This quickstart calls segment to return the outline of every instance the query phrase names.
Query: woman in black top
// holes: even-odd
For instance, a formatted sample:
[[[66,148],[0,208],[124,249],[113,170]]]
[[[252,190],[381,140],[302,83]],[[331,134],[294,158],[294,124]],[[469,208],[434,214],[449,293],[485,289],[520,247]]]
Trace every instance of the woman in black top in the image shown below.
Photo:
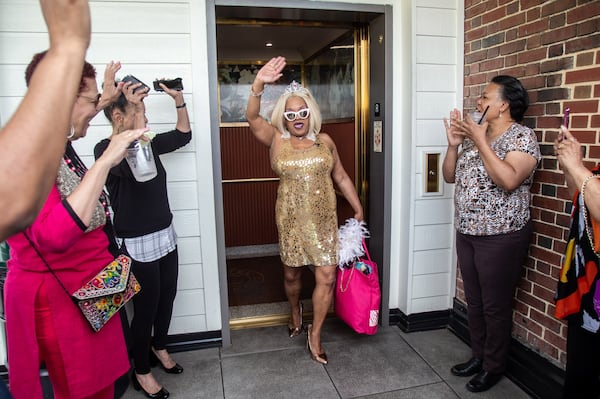
[[[111,171],[106,182],[114,212],[114,224],[117,237],[132,259],[132,270],[143,288],[133,301],[134,315],[131,325],[133,353],[135,369],[133,384],[137,390],[142,389],[148,398],[168,398],[169,392],[158,383],[151,372],[151,360],[158,359],[166,373],[178,374],[184,369],[172,359],[166,349],[166,342],[177,288],[178,266],[178,257],[175,232],[172,223],[172,214],[168,202],[166,173],[159,156],[185,146],[191,139],[191,129],[183,92],[170,89],[161,84],[165,92],[174,99],[177,115],[177,122],[174,130],[157,135],[152,139],[151,144],[157,175],[151,179],[143,182],[137,181],[125,159]],[[125,86],[119,99],[104,111],[113,128],[111,138],[100,141],[94,149],[95,158],[99,157],[107,147],[111,139],[121,132],[134,126],[145,126],[147,122],[143,98],[147,96],[147,91],[136,89],[137,85]]]

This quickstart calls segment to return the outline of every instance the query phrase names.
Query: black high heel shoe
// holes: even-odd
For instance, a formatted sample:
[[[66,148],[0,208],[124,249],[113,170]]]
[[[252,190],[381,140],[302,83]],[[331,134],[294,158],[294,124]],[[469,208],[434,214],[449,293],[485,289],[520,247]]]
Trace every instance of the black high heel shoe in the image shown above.
[[[303,306],[302,302],[299,303],[300,317],[300,325],[296,327],[290,327],[288,324],[288,328],[289,338],[293,338],[301,334],[304,329],[303,320]]]
[[[166,373],[173,374],[180,374],[185,370],[182,366],[177,363],[172,367],[170,368],[166,368],[162,363],[154,351],[154,349],[151,349],[150,354],[150,363],[151,367],[155,367],[156,365],[160,364],[162,368]]]
[[[140,391],[141,390],[144,395],[148,398],[153,399],[165,399],[169,398],[170,394],[163,386],[158,392],[152,394],[147,392],[141,385],[135,373],[133,373],[132,379],[132,383],[133,387],[136,391]]]

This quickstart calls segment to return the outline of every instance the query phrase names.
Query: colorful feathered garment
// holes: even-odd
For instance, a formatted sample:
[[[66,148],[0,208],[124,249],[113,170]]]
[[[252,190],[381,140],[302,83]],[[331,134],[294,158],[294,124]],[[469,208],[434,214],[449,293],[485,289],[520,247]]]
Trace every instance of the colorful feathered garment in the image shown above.
[[[599,259],[595,251],[600,244],[599,225],[592,217],[588,217],[588,225],[586,225],[584,214],[585,207],[582,196],[577,192],[573,201],[573,208],[571,216],[571,224],[564,261],[560,273],[555,298],[556,302],[555,317],[562,319],[578,313],[581,318],[582,328],[592,332],[598,332],[600,328],[600,287],[598,283],[599,275]],[[593,174],[600,174],[600,169],[598,166],[593,170]],[[589,235],[587,229],[593,233]],[[594,242],[590,242],[590,235]]]

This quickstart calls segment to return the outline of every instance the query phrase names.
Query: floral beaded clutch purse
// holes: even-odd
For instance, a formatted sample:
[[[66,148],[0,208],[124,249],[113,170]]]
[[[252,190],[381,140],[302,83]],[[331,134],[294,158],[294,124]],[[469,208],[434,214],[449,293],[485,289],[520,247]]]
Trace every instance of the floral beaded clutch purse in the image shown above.
[[[141,290],[141,286],[131,271],[131,258],[123,254],[119,255],[90,280],[72,294],[70,294],[28,235],[24,231],[23,233],[32,247],[65,292],[79,308],[93,330],[97,332],[135,295]]]
[[[105,267],[95,276],[88,282],[71,295],[94,331],[99,331],[108,321],[123,306],[136,294],[142,289],[140,285],[130,269],[131,265],[131,260],[128,256],[121,254]]]

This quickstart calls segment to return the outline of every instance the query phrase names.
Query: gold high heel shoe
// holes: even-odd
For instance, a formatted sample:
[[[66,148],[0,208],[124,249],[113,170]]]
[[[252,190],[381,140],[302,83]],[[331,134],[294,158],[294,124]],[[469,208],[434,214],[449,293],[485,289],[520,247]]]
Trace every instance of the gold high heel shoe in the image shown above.
[[[311,359],[319,363],[324,365],[328,364],[328,360],[327,356],[325,352],[318,354],[313,351],[312,346],[310,340],[310,336],[312,329],[312,324],[309,324],[306,329],[307,334],[307,338],[306,345],[308,350],[309,350],[311,357]]]
[[[293,338],[297,336],[302,332],[304,328],[303,323],[303,306],[302,302],[299,303],[300,317],[300,325],[297,327],[290,327],[288,324],[288,330],[290,339],[291,338]]]

